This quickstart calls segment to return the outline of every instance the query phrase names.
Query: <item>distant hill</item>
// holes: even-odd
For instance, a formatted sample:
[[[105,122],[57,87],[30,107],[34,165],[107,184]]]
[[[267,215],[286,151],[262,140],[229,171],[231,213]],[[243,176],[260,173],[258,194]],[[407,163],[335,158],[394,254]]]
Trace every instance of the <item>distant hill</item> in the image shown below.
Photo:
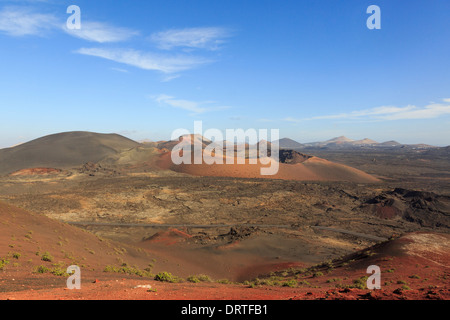
[[[426,149],[437,148],[431,145],[421,144],[402,144],[398,142],[393,140],[380,143],[372,139],[366,138],[360,140],[356,140],[350,139],[344,136],[340,136],[335,138],[324,141],[305,143],[300,147],[295,148],[298,149],[306,148],[308,149],[315,148],[338,149],[338,150],[345,149],[375,148],[396,148],[419,149]]]
[[[345,143],[349,143],[355,141],[344,136],[339,136],[341,137],[338,137],[325,141],[324,144],[335,143],[341,143],[339,144]]]
[[[380,146],[391,147],[397,146],[401,146],[402,145],[398,142],[393,140],[389,141],[387,141],[379,144]]]
[[[356,145],[376,145],[380,144],[378,142],[371,139],[366,138],[364,139],[350,142],[351,144]]]
[[[180,136],[178,140],[162,141],[158,142],[157,147],[157,148],[162,149],[166,149],[171,150],[176,146],[178,145],[180,147],[187,145],[192,145],[196,142],[204,148],[211,143],[211,140],[207,139],[204,137],[200,135],[196,134],[188,134],[190,135],[186,135]]]
[[[105,134],[77,131],[61,133],[45,136],[11,148],[0,149],[0,174],[7,174],[21,169],[41,167],[52,168],[66,168],[81,165],[87,162],[97,162],[103,159],[114,155],[120,152],[139,146],[140,144],[132,140],[117,134]]]
[[[280,148],[291,149],[299,148],[303,147],[303,144],[289,138],[283,138],[279,140],[278,139],[279,146]]]

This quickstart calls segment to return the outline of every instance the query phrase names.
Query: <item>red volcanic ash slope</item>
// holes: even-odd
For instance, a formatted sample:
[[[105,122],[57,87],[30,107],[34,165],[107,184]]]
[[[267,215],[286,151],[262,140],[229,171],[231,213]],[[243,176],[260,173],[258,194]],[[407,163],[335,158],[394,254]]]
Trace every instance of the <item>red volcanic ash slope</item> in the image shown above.
[[[335,284],[335,289],[322,290],[318,292],[310,291],[298,295],[293,299],[387,299],[391,300],[420,299],[450,299],[450,234],[422,233],[407,234],[397,239],[382,243],[331,262],[325,263],[310,272],[314,275],[310,276],[297,275],[299,281],[309,281],[314,286],[325,286],[327,282]],[[363,289],[366,285],[367,277],[371,275],[367,273],[367,268],[373,264],[381,268],[381,289],[373,290]],[[317,273],[326,274],[321,277],[313,277]]]
[[[161,169],[168,169],[182,173],[199,176],[213,176],[226,177],[249,178],[261,178],[306,181],[348,181],[360,183],[375,183],[380,181],[378,179],[360,170],[344,165],[331,162],[327,160],[315,157],[311,157],[289,163],[279,163],[279,171],[274,175],[261,175],[261,168],[268,167],[268,165],[262,165],[258,160],[258,164],[249,164],[247,159],[245,164],[237,164],[236,158],[233,164],[217,164],[210,165],[205,163],[201,164],[186,164],[174,165],[171,159],[171,153],[168,152],[161,155],[158,164]]]
[[[334,260],[305,270],[293,268],[272,273],[265,278],[261,276],[252,285],[244,284],[221,284],[213,282],[195,283],[168,283],[145,279],[124,279],[122,275],[117,279],[104,279],[84,284],[81,290],[65,290],[61,287],[30,291],[10,292],[0,293],[0,299],[82,299],[105,300],[111,299],[182,300],[212,300],[235,299],[244,300],[319,299],[340,300],[344,299],[359,300],[407,300],[411,299],[428,300],[442,299],[446,300],[450,299],[449,278],[450,253],[449,248],[450,234],[412,233],[352,254],[341,259]],[[369,265],[378,265],[381,270],[381,289],[371,290],[364,288],[367,275],[366,270]],[[270,284],[271,281],[281,281],[279,285]]]
[[[59,169],[49,168],[30,168],[28,169],[24,169],[16,171],[10,174],[12,176],[18,176],[37,175],[42,175],[57,174],[62,172],[63,171]]]
[[[146,268],[154,257],[145,250],[132,247],[112,241],[102,239],[88,232],[73,226],[51,219],[40,214],[31,213],[22,209],[0,202],[0,292],[42,288],[49,288],[53,286],[66,287],[66,277],[56,274],[65,273],[67,267],[74,264],[79,266],[82,271],[83,279],[95,279],[99,277],[111,277],[111,275],[103,272],[106,266],[121,266],[119,262],[137,266],[142,269]],[[42,272],[37,272],[39,267]]]

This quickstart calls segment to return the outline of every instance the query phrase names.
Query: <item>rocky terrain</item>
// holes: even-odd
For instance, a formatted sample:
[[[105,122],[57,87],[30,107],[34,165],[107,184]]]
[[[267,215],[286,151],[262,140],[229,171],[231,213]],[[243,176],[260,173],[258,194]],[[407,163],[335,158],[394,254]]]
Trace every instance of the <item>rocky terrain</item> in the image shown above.
[[[4,175],[0,177],[0,211],[2,215],[0,256],[2,263],[0,278],[1,298],[33,299],[43,296],[51,300],[58,295],[66,299],[118,299],[235,299],[448,299],[448,239],[450,220],[450,197],[446,175],[450,173],[449,162],[442,156],[433,161],[430,155],[410,151],[403,153],[366,153],[318,150],[311,154],[289,150],[280,150],[281,165],[295,167],[314,161],[322,163],[321,174],[338,167],[374,178],[368,182],[349,179],[302,180],[293,176],[266,178],[241,176],[234,171],[219,175],[177,170],[161,165],[170,154],[170,148],[157,148],[158,144],[121,145],[130,142],[115,136],[101,136],[103,145],[109,146],[111,137],[117,146],[99,159],[81,156],[75,161],[53,167],[51,161],[28,158],[36,167],[3,166]],[[74,263],[83,267],[85,289],[80,292],[65,292],[64,268]],[[382,267],[382,290],[370,291],[361,284],[370,263]],[[157,281],[154,276],[169,271],[174,281]],[[204,275],[208,281],[194,281],[195,275]],[[18,151],[31,155],[31,149],[22,146]],[[51,261],[42,260],[46,252],[52,257]],[[93,141],[89,138],[84,142],[89,145]]]

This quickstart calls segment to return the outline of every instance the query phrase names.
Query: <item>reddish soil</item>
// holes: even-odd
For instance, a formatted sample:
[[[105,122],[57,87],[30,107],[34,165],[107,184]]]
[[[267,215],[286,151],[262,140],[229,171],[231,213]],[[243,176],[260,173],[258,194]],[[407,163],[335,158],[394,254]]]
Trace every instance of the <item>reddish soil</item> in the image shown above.
[[[31,168],[27,169],[24,169],[16,171],[10,174],[12,176],[17,176],[36,175],[43,175],[54,174],[58,174],[62,172],[63,171],[59,169],[49,168]]]
[[[178,230],[174,228],[172,228],[166,231],[159,232],[155,234],[149,238],[145,240],[154,243],[158,243],[168,245],[172,245],[184,240],[192,237],[192,236],[182,231]]]
[[[245,164],[237,164],[237,158],[234,159],[234,164],[227,164],[225,159],[223,164],[208,164],[204,163],[200,164],[187,164],[173,165],[171,158],[171,153],[168,152],[161,155],[157,162],[160,169],[169,169],[178,172],[198,176],[236,177],[241,178],[263,178],[289,180],[308,181],[348,181],[360,183],[376,183],[380,180],[360,170],[344,165],[331,162],[321,158],[313,157],[294,162],[291,164],[279,163],[279,168],[277,174],[273,175],[261,175],[261,169],[271,167],[268,165],[263,165],[259,160],[257,164],[249,164],[248,159]]]
[[[301,265],[293,264],[263,265],[259,268],[254,265],[260,278],[268,280],[275,276],[281,282],[277,285],[256,283],[252,286],[245,284],[223,284],[215,282],[189,283],[185,281],[181,283],[168,283],[134,275],[104,272],[105,265],[117,265],[119,261],[125,261],[142,269],[154,257],[171,262],[158,262],[161,269],[184,261],[181,256],[174,258],[186,249],[171,241],[159,243],[162,252],[157,252],[100,239],[94,235],[79,229],[24,210],[0,203],[0,256],[3,262],[7,260],[0,271],[0,299],[73,299],[106,300],[111,299],[188,300],[247,299],[251,300],[310,299],[450,299],[449,275],[450,250],[450,235],[434,233],[412,233],[341,258],[328,263],[304,270],[300,270]],[[63,264],[63,270],[67,265],[74,264],[82,266],[82,286],[80,290],[66,290],[66,277],[45,273],[35,273],[35,267],[41,265],[51,268]],[[367,275],[366,270],[369,265],[378,265],[381,269],[381,290],[356,289],[351,287],[355,280]],[[171,230],[154,239],[170,239],[185,238],[190,236],[178,230]],[[204,259],[209,257],[214,264],[214,255],[226,254],[227,250],[219,250],[213,254],[206,252]],[[49,252],[53,261],[43,261],[42,252]],[[295,288],[281,285],[293,279]],[[164,251],[173,255],[161,256]]]

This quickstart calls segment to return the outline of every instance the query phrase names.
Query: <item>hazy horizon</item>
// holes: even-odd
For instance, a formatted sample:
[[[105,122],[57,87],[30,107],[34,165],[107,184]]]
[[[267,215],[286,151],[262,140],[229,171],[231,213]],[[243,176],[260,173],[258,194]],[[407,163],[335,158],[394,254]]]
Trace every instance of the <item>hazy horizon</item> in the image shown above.
[[[0,146],[0,150],[14,147],[49,135],[53,135],[62,133],[73,132],[87,132],[103,134],[118,134],[125,137],[140,143],[145,142],[171,141],[170,136],[165,139],[155,139],[149,138],[139,139],[135,139],[128,135],[115,132],[97,132],[89,131],[75,130],[73,131],[57,132],[48,134],[41,136],[35,137],[29,140],[20,142],[13,145],[5,146]],[[367,139],[374,140],[379,143],[382,143],[391,141],[395,141],[401,144],[406,145],[425,144],[427,143],[420,142],[406,143],[402,141],[398,141],[394,139],[379,141],[370,137],[355,138],[341,135],[342,136],[331,137],[326,139],[320,140],[301,141],[290,137],[280,136],[279,140],[286,139],[290,139],[296,142],[303,144],[314,143],[319,142],[323,142],[337,138],[344,137],[349,139],[353,141],[357,141]],[[439,147],[446,147],[450,145],[436,145],[430,144],[428,145]],[[226,139],[224,131],[224,142]],[[270,138],[268,141],[272,141]],[[241,141],[237,141],[238,143]]]

